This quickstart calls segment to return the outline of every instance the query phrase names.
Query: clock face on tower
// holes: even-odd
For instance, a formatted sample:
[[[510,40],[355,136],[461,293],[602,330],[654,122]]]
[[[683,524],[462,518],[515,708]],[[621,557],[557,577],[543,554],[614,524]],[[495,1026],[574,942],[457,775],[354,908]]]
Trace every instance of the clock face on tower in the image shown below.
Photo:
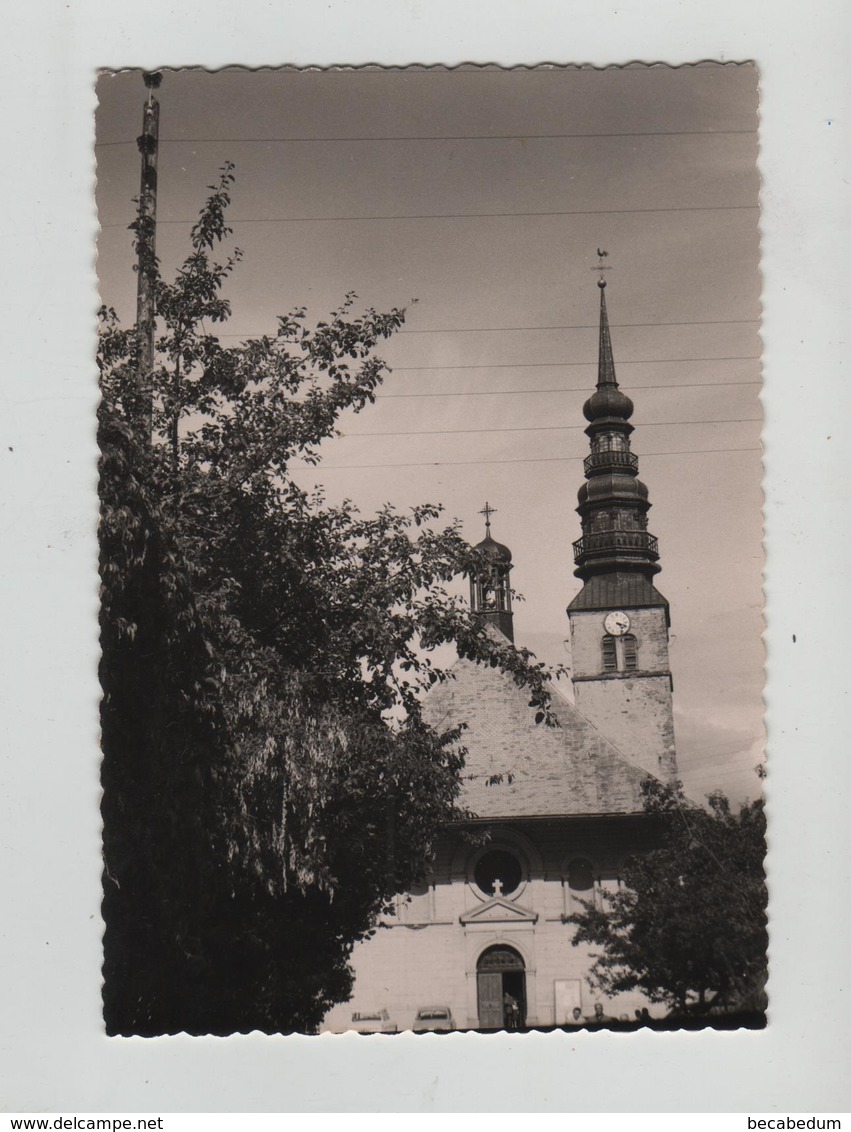
[[[604,627],[607,633],[613,636],[622,636],[628,632],[630,627],[630,620],[627,614],[622,611],[615,611],[607,614],[604,620]]]

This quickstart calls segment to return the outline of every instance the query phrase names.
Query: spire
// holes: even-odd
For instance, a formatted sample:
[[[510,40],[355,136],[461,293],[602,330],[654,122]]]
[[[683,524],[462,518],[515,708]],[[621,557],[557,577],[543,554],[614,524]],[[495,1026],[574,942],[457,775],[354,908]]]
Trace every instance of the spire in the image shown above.
[[[619,388],[616,377],[605,295],[606,282],[601,272],[609,270],[600,263],[601,277],[598,282],[600,298],[598,368],[598,375],[596,391],[586,402],[583,408],[584,415],[589,422],[599,421],[605,424],[618,425],[624,429],[623,423],[631,417],[634,408],[633,403]],[[632,430],[631,426],[625,426],[627,436]],[[608,253],[597,251],[602,259]]]
[[[485,517],[485,538],[473,548],[477,561],[470,573],[471,610],[482,620],[493,625],[513,642],[513,615],[511,609],[511,591],[509,577],[512,566],[510,548],[492,539],[490,517],[497,511],[487,502],[479,513]]]
[[[617,389],[617,385],[605,296],[606,284],[605,278],[601,278],[598,283],[600,294],[600,316],[597,389],[607,386],[611,386]]]
[[[632,400],[621,391],[617,383],[606,301],[606,284],[602,259],[607,253],[598,250],[600,258],[600,312],[598,374],[596,389],[582,409],[589,424],[585,431],[590,440],[590,454],[584,461],[585,482],[579,490],[577,509],[582,519],[582,537],[574,543],[575,574],[586,582],[605,577],[615,593],[625,592],[622,604],[627,604],[625,590],[648,595],[650,579],[659,571],[657,539],[647,531],[647,513],[650,507],[647,488],[638,478],[638,458],[630,451],[630,437],[634,427],[628,422],[634,408]],[[660,603],[665,601],[656,593]]]

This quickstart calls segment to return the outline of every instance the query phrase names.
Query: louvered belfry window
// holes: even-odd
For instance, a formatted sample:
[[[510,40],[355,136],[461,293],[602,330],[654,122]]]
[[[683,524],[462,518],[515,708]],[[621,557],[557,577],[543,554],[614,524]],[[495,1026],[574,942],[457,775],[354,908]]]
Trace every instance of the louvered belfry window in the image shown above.
[[[609,635],[602,636],[602,667],[604,672],[630,671],[638,668],[637,656],[638,644],[636,637],[632,634],[628,634],[619,639]]]

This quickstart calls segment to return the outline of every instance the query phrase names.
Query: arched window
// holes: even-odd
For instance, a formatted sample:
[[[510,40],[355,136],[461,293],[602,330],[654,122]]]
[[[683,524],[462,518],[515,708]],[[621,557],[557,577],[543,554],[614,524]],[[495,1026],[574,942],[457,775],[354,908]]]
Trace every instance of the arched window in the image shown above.
[[[622,434],[611,431],[607,431],[597,435],[594,447],[596,452],[604,453],[614,451],[624,451],[626,447],[626,441]]]
[[[571,912],[581,912],[585,910],[583,902],[590,903],[596,903],[597,895],[592,864],[585,858],[576,858],[569,862],[567,872],[567,885],[569,892],[569,904]]]
[[[581,895],[589,893],[593,888],[594,882],[592,864],[586,859],[579,858],[571,861],[568,866],[568,885],[571,891]]]
[[[496,566],[491,569],[484,571],[473,579],[473,609],[480,611],[503,611],[510,612],[511,607],[509,582],[507,572]]]
[[[490,610],[495,608],[495,593],[493,584],[493,580],[489,575],[485,575],[477,581],[478,594],[479,596],[478,607],[482,610]]]
[[[604,672],[612,672],[617,671],[617,655],[616,640],[613,636],[605,635],[602,639],[602,664]]]
[[[411,885],[407,893],[397,897],[397,916],[401,921],[411,923],[421,923],[428,922],[431,918],[431,886],[425,882]]]
[[[625,670],[633,670],[637,668],[637,641],[635,636],[631,634],[627,634],[622,638],[623,642],[624,663],[623,666]]]

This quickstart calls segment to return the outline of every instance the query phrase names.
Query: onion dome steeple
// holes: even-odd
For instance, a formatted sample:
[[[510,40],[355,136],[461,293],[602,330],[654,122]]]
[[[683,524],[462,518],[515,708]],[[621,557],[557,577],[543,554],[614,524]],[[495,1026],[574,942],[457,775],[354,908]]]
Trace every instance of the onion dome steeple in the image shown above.
[[[574,543],[575,575],[585,582],[583,590],[571,604],[571,608],[622,607],[632,604],[666,605],[665,599],[653,588],[651,580],[660,569],[657,539],[647,530],[647,514],[650,507],[647,488],[638,478],[638,458],[630,450],[630,436],[634,428],[629,422],[634,408],[632,400],[620,390],[616,377],[606,303],[606,281],[599,279],[600,311],[598,374],[596,388],[583,407],[584,416],[589,423],[585,431],[590,440],[590,453],[584,462],[585,481],[578,493],[578,511],[582,521],[582,537]]]
[[[598,283],[600,294],[600,314],[597,387],[595,392],[586,402],[583,408],[583,413],[587,420],[592,423],[603,421],[615,423],[628,421],[634,410],[633,402],[619,388],[616,378],[605,297],[606,282],[602,278]]]
[[[487,502],[480,514],[484,514],[486,530],[484,539],[472,547],[479,564],[471,570],[470,578],[471,609],[480,619],[494,625],[513,643],[513,616],[511,608],[511,593],[509,575],[512,568],[512,556],[509,548],[493,539],[490,532],[490,516],[496,511]]]

